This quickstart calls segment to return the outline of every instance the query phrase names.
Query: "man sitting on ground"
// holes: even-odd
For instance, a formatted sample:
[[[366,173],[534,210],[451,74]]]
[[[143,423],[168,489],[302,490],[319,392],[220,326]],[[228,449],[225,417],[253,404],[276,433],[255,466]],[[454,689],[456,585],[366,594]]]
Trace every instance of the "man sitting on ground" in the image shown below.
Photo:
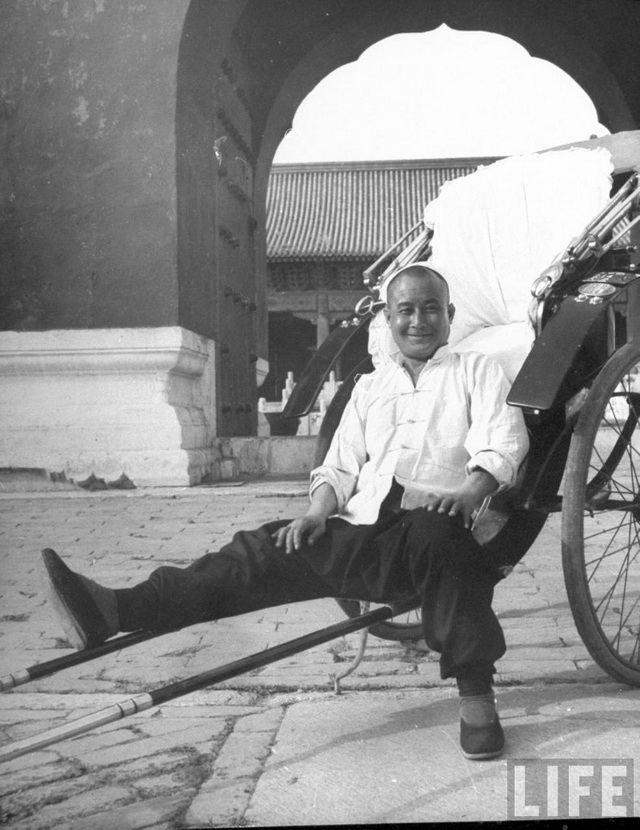
[[[421,597],[424,637],[429,648],[440,653],[441,677],[456,677],[460,697],[462,750],[468,759],[494,758],[503,750],[504,738],[492,690],[495,663],[506,651],[502,629],[492,609],[493,588],[501,575],[470,532],[472,515],[486,497],[510,486],[529,445],[521,411],[506,405],[508,385],[498,364],[478,354],[455,354],[446,346],[454,313],[447,284],[441,275],[421,263],[399,270],[388,286],[386,317],[394,341],[400,352],[398,357],[359,379],[323,464],[311,473],[310,506],[303,516],[238,533],[218,552],[203,556],[186,568],[160,567],[145,581],[129,589],[109,589],[71,571],[52,550],[42,551],[52,597],[71,643],[77,648],[92,647],[121,631],[173,629],[282,604],[328,597],[388,602],[413,595]]]

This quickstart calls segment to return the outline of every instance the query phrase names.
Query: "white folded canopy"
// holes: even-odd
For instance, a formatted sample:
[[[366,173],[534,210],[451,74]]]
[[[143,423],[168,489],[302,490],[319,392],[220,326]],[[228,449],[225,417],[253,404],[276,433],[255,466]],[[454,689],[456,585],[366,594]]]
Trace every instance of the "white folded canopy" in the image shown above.
[[[512,381],[531,346],[533,334],[527,322],[531,286],[544,270],[563,254],[568,246],[609,200],[614,166],[610,150],[601,146],[594,149],[575,148],[510,157],[481,168],[470,175],[444,183],[436,199],[425,208],[425,224],[433,230],[432,253],[427,263],[448,279],[456,312],[449,343],[458,351],[472,350],[495,355]],[[383,318],[377,317],[370,327],[369,348],[375,364],[387,360],[396,349]]]
[[[448,279],[457,311],[452,330],[451,343],[456,343],[480,328],[526,321],[532,283],[566,248],[608,201],[613,169],[610,153],[602,148],[596,150],[574,149],[506,158],[465,177],[445,183],[437,197],[425,209],[425,224],[433,230],[431,265]]]

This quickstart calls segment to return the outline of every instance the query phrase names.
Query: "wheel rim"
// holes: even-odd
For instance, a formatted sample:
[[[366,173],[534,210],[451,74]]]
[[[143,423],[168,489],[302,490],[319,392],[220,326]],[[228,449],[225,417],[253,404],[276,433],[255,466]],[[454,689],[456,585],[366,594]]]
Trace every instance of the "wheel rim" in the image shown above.
[[[395,617],[391,620],[377,623],[371,627],[370,633],[379,638],[402,641],[417,641],[423,638],[420,607],[418,607],[410,611]],[[360,604],[357,600],[337,599],[338,604],[348,616],[353,617],[361,613]],[[370,609],[374,610],[383,605],[375,603],[370,603]]]
[[[406,633],[415,635],[415,639],[420,639],[423,635],[422,631],[421,612],[419,607],[403,614],[395,617],[387,624],[393,626],[398,630]],[[374,603],[371,608],[375,609],[376,605]]]
[[[638,423],[640,412],[640,390],[636,391],[639,377],[637,364],[624,377],[605,405],[602,419],[596,427],[586,480],[583,523],[583,567],[594,619],[598,626],[603,640],[617,660],[635,671],[640,671],[640,506],[639,502],[640,450]]]

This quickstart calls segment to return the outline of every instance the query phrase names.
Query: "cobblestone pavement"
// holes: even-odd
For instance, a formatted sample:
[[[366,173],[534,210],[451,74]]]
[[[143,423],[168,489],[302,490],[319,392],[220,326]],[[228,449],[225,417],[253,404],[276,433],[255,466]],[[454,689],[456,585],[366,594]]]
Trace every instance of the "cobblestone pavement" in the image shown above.
[[[343,681],[344,694],[336,697],[330,676],[356,654],[359,634],[352,634],[233,679],[0,765],[1,822],[13,828],[156,828],[371,822],[450,820],[451,796],[439,814],[434,806],[448,789],[440,787],[438,797],[423,780],[425,803],[380,780],[381,753],[394,757],[395,731],[375,733],[375,723],[394,718],[411,738],[416,707],[429,710],[429,734],[440,748],[436,765],[468,780],[468,769],[456,748],[457,708],[453,686],[440,680],[437,660],[418,643],[409,645],[370,637],[365,659],[357,672]],[[134,585],[159,563],[186,564],[208,550],[216,550],[235,530],[298,514],[306,504],[306,489],[300,482],[261,481],[242,485],[137,491],[9,493],[0,496],[0,675],[67,653],[68,646],[40,592],[36,564],[42,547],[54,547],[75,568],[106,585]],[[0,740],[4,746],[140,693],[155,689],[344,619],[335,601],[325,600],[283,607],[198,626],[157,638],[5,693],[0,700]],[[538,541],[510,577],[498,586],[495,604],[510,648],[500,664],[496,683],[516,726],[529,730],[532,709],[548,752],[561,699],[586,712],[596,699],[609,722],[624,714],[608,712],[611,694],[622,709],[637,712],[638,692],[612,683],[591,660],[575,630],[562,581],[558,518],[552,516]],[[364,716],[374,732],[358,727],[358,745],[366,746],[371,770],[335,737],[327,755],[306,745],[303,761],[277,764],[314,735],[320,743],[339,727],[344,732]],[[496,801],[493,782],[470,814],[453,813],[453,818],[503,817],[505,797]],[[403,763],[417,763],[411,752],[425,752],[423,745],[408,744]],[[345,794],[343,778],[356,774],[361,784]],[[571,735],[586,739],[582,724],[571,724]],[[420,761],[423,770],[437,757],[429,750]],[[315,796],[300,781],[315,775]],[[581,750],[585,758],[595,749],[586,743]]]

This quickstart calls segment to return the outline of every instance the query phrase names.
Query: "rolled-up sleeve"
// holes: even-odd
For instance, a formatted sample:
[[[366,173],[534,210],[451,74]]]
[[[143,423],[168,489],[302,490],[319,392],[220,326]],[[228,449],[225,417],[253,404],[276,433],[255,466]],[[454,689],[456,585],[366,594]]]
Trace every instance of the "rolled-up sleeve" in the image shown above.
[[[464,445],[470,457],[466,467],[466,472],[481,468],[492,474],[499,484],[499,492],[515,484],[518,470],[528,451],[529,445],[528,433],[521,410],[505,403],[510,386],[500,366],[496,363],[481,358],[475,372],[470,404],[471,425]]]

